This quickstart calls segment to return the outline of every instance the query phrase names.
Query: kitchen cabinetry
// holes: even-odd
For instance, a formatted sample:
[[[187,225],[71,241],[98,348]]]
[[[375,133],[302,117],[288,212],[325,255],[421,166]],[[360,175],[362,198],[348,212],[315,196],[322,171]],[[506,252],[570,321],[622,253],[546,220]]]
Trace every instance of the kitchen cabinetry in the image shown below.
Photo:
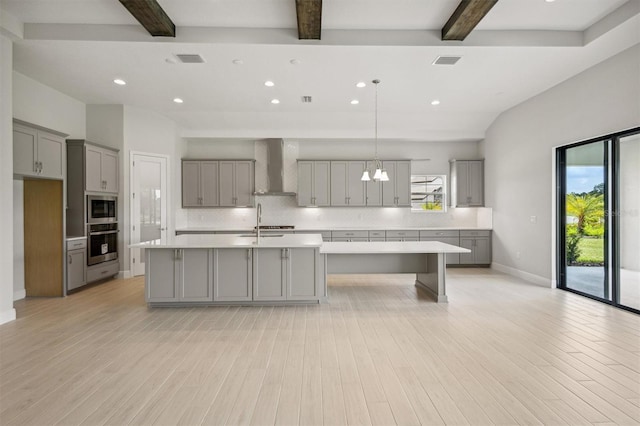
[[[382,183],[382,202],[383,206],[403,207],[411,207],[411,165],[410,161],[383,161],[383,167],[387,172],[390,180]]]
[[[455,207],[480,207],[484,206],[484,160],[450,160],[450,167],[451,195],[451,205]]]
[[[331,161],[330,183],[331,206],[362,206],[366,205],[366,182],[362,181],[361,178],[366,165],[366,161]]]
[[[87,261],[86,257],[87,255],[86,238],[81,239],[71,239],[66,241],[67,255],[67,291],[74,290],[87,284],[87,278],[86,269]]]
[[[219,206],[219,178],[218,171],[219,165],[217,161],[182,160],[182,207],[215,207]]]
[[[460,234],[458,230],[425,230],[420,232],[419,237],[421,241],[436,241],[456,246],[460,246]],[[460,254],[448,253],[446,256],[446,264],[451,265],[460,264]]]
[[[222,207],[249,207],[254,205],[254,160],[248,160],[232,161],[228,160],[219,160],[219,195],[220,199],[219,204]]]
[[[379,181],[370,180],[365,182],[366,190],[366,206],[382,206],[383,202],[382,194],[383,182]],[[366,164],[367,169],[370,170],[374,169],[374,162],[368,161]]]
[[[252,301],[252,249],[236,248],[225,249],[214,249],[214,301]]]
[[[154,282],[154,286],[148,286],[147,302],[188,302],[213,301],[212,267],[211,250],[205,249],[166,249],[164,250],[147,250],[147,265],[149,277]]]
[[[491,231],[476,231],[460,230],[460,242],[459,246],[471,250],[471,253],[466,253],[460,254],[460,264],[487,265],[491,264]]]
[[[85,186],[86,191],[91,192],[118,193],[118,152],[106,148],[85,144],[85,161],[86,165]]]
[[[54,179],[64,179],[65,161],[65,154],[64,147],[65,143],[63,134],[58,134],[27,126],[23,124],[14,123],[13,128],[13,174],[18,175]]]
[[[303,300],[318,299],[318,289],[316,281],[316,274],[318,270],[316,250],[305,248],[262,248],[253,250],[253,301]]]
[[[332,231],[332,242],[364,242],[369,241],[368,231],[364,230],[355,230],[351,231]]]
[[[419,241],[419,231],[415,230],[407,230],[397,231],[386,231],[386,241],[401,241],[399,242],[408,241]]]
[[[298,163],[298,187],[297,198],[299,206],[310,206],[317,207],[330,205],[330,161],[308,161],[300,160]]]

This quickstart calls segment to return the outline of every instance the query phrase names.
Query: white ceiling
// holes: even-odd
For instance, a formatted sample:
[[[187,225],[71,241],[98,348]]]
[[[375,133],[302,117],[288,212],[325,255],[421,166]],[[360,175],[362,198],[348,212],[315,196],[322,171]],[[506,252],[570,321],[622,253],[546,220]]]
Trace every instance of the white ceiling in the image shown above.
[[[541,0],[500,0],[465,42],[441,42],[438,33],[460,0],[323,0],[323,39],[319,41],[297,41],[294,0],[158,0],[177,27],[177,39],[151,38],[117,0],[0,0],[1,12],[26,24],[14,47],[14,70],[89,104],[124,104],[156,111],[176,121],[185,137],[218,137],[367,138],[373,136],[374,85],[359,90],[354,83],[379,78],[380,137],[422,140],[457,140],[482,139],[486,129],[501,112],[640,42],[640,0],[557,0],[551,4]],[[176,53],[200,53],[206,64],[171,64]],[[432,66],[437,55],[462,55],[462,59],[454,67]],[[129,83],[122,88],[111,83],[118,76]],[[299,102],[302,95],[314,96],[311,105]],[[264,87],[264,80],[274,80],[275,88]],[[184,105],[172,103],[174,97],[184,98]],[[442,101],[438,107],[430,105],[433,98]],[[279,106],[269,103],[272,98],[281,99]],[[360,99],[360,105],[350,105],[351,99]]]

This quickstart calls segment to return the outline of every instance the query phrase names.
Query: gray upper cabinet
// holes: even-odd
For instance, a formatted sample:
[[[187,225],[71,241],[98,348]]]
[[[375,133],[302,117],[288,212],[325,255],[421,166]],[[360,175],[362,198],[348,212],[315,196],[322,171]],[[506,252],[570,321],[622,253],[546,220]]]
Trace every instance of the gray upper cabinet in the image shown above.
[[[186,208],[191,207],[239,207],[254,206],[254,160],[182,160],[182,206]]]
[[[251,160],[243,160],[239,161],[231,160],[220,160],[219,163],[219,194],[220,198],[219,205],[223,207],[242,207],[253,206],[254,202],[254,162]]]
[[[299,206],[330,206],[330,161],[306,161],[302,160],[298,162],[298,187],[297,198]]]
[[[234,248],[228,249],[214,249],[214,301],[248,301],[252,300],[252,249]]]
[[[85,144],[85,190],[91,192],[118,193],[118,152],[93,145]]]
[[[383,198],[382,193],[383,183],[379,181],[370,180],[370,181],[365,182],[366,192],[366,206],[383,206]],[[371,170],[373,166],[373,162],[369,161],[366,165],[367,169]]]
[[[361,177],[366,165],[365,161],[331,161],[330,183],[331,202],[331,206],[362,206],[366,205],[366,186]]]
[[[411,207],[411,162],[408,160],[404,161],[384,161],[383,166],[389,177],[389,181],[382,183],[383,206],[406,207]]]
[[[63,136],[54,134],[46,131],[14,123],[13,130],[13,158],[14,174],[20,175],[40,177],[54,179],[64,179],[65,157],[65,150],[64,152],[65,141]]]
[[[484,160],[450,160],[450,167],[451,197],[451,205],[455,207],[480,207],[484,206]]]
[[[215,207],[219,206],[219,180],[218,169],[219,165],[217,161],[208,161],[184,160],[182,163],[182,203],[183,207]]]

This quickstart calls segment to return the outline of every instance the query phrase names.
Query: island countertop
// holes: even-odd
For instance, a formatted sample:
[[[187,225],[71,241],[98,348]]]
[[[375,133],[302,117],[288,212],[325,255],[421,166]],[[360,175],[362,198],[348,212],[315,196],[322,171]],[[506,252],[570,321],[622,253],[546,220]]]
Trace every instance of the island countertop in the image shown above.
[[[256,239],[255,234],[227,234],[201,235],[185,234],[187,235],[170,236],[164,243],[160,240],[156,240],[129,245],[130,248],[160,249],[219,248],[290,248],[313,247],[321,247],[323,243],[322,238],[320,234],[279,234],[279,236],[267,235],[261,235],[259,243],[256,243]]]
[[[320,250],[320,254],[380,254],[409,253],[470,253],[469,249],[435,241],[387,242],[382,241],[380,242],[324,242]]]

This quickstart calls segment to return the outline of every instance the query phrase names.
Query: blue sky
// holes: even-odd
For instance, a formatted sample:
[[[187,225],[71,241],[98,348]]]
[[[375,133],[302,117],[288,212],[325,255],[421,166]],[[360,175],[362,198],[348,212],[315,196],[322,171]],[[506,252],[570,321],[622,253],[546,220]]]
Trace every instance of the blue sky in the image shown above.
[[[601,166],[569,166],[566,168],[567,174],[567,193],[576,192],[574,193],[591,192],[596,185],[604,182],[604,168]]]

